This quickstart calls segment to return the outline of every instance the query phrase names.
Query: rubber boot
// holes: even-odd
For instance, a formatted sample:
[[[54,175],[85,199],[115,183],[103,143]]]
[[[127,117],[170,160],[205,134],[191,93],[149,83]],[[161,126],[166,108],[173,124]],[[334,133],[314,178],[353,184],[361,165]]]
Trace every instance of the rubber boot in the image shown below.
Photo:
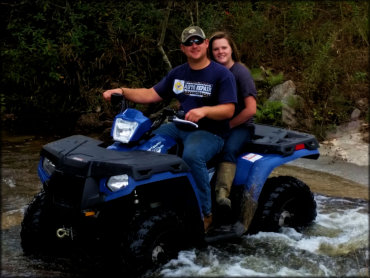
[[[219,164],[217,172],[216,185],[215,184],[216,201],[219,206],[231,208],[231,201],[229,198],[229,196],[233,180],[234,180],[236,169],[236,165],[235,163],[227,162],[223,162]]]
[[[243,224],[246,232],[248,229],[252,221],[256,210],[258,205],[258,203],[253,200],[252,196],[248,193],[247,192],[244,196],[244,200],[241,213],[241,221]]]

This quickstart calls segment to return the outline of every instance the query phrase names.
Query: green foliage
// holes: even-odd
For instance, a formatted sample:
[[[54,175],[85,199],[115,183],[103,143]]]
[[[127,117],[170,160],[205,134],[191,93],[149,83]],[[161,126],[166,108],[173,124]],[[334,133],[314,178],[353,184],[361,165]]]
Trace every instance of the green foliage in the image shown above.
[[[1,70],[1,113],[14,113],[19,118],[33,114],[48,115],[79,114],[95,110],[99,106],[104,106],[101,94],[102,90],[118,86],[151,87],[166,74],[167,68],[157,47],[168,1],[103,0],[81,1],[19,0],[10,5],[4,4],[8,11],[3,19],[5,28],[1,48],[2,65]],[[290,78],[297,86],[297,91],[304,100],[305,106],[299,110],[303,118],[312,120],[313,126],[306,127],[322,135],[327,126],[346,121],[359,98],[368,98],[368,19],[369,1],[211,1],[173,1],[163,47],[172,65],[176,66],[187,61],[179,48],[179,36],[183,28],[192,24],[199,24],[208,35],[217,30],[226,30],[231,33],[239,49],[242,61],[251,69],[258,90],[259,118],[272,122],[278,118],[279,108],[277,104],[265,104],[272,87]]]
[[[318,129],[320,133],[324,134],[327,126],[333,123],[337,124],[346,120],[347,120],[347,114],[342,112],[345,106],[340,105],[343,103],[344,96],[342,92],[338,90],[338,81],[344,73],[342,69],[336,64],[336,60],[332,53],[333,44],[337,38],[338,33],[334,32],[321,42],[315,43],[315,53],[307,63],[310,63],[303,72],[303,76],[305,81],[304,88],[305,92],[304,96],[308,104],[307,108],[313,112],[314,123],[319,127]],[[332,29],[327,24],[323,29]]]
[[[260,86],[262,87],[266,87],[271,88],[282,83],[283,83],[284,79],[283,73],[279,72],[278,74],[274,74],[272,70],[270,69],[264,70],[266,69],[259,67],[261,68],[255,68],[251,69],[251,73],[253,78],[255,82],[259,82]]]
[[[0,93],[0,112],[3,114],[5,111],[5,95],[2,93]]]
[[[7,113],[13,113],[26,116],[33,113],[79,113],[93,109],[88,104],[97,103],[93,98],[101,98],[100,94],[96,95],[85,93],[91,89],[105,86],[110,87],[113,82],[140,86],[149,85],[145,83],[153,75],[163,74],[163,69],[158,67],[158,54],[155,50],[156,38],[159,32],[157,27],[161,20],[162,11],[152,3],[129,1],[125,3],[116,3],[112,1],[73,2],[43,0],[45,1],[24,1],[14,7],[11,11],[7,31],[7,40],[2,52],[3,66],[2,82],[7,93],[5,101]]]
[[[257,105],[256,120],[257,123],[266,124],[276,126],[283,126],[282,119],[282,108],[283,104],[279,101],[267,101],[263,103],[263,105],[259,104]]]
[[[357,81],[361,82],[365,82],[368,77],[368,73],[366,72],[355,72],[354,75],[354,80]]]
[[[267,118],[269,122],[272,122],[270,118],[275,116],[275,112],[271,114],[274,109],[272,109],[278,105],[276,104],[267,103],[270,96],[271,89],[275,86],[283,83],[283,73],[274,74],[270,68],[266,70],[262,67],[258,68],[253,68],[249,71],[251,71],[252,77],[255,82],[257,89],[257,93],[258,107],[263,110],[266,110],[266,112],[257,112],[257,119],[259,116],[259,120],[263,121]],[[281,110],[280,113],[281,115]]]
[[[267,81],[269,86],[273,87],[279,84],[283,83],[283,74],[284,73],[280,72],[279,73],[275,75],[271,73],[270,72],[266,78]]]

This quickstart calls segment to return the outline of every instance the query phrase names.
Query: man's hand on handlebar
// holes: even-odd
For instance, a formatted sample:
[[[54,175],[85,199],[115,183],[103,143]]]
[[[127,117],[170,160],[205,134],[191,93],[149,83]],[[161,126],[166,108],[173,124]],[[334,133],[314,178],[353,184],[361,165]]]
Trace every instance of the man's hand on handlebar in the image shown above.
[[[110,101],[111,97],[111,95],[115,93],[123,95],[122,94],[122,90],[121,88],[117,88],[115,89],[111,89],[104,92],[103,93],[103,98],[108,101]]]
[[[205,117],[206,115],[206,110],[204,108],[206,107],[202,107],[198,108],[192,109],[191,110],[187,112],[185,116],[185,120],[187,120],[196,123],[201,119]]]
[[[167,112],[168,120],[168,121],[173,122],[179,127],[190,129],[198,128],[198,125],[195,123],[191,121],[183,119],[185,118],[184,111],[181,110],[176,112],[174,110],[170,109],[165,112],[166,114]]]

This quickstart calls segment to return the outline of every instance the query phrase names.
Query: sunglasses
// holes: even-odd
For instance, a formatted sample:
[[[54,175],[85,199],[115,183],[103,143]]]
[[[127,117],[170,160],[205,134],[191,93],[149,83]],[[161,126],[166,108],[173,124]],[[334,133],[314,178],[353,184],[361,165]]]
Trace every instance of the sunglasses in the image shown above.
[[[181,43],[185,46],[192,46],[194,42],[197,45],[201,45],[204,41],[204,39],[200,38],[196,38],[194,39],[185,41],[187,42]]]

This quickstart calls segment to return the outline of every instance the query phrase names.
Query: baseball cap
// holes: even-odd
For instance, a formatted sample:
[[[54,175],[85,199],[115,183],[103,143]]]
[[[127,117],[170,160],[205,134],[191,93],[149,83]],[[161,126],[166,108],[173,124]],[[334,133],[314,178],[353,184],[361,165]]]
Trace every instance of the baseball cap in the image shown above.
[[[203,39],[206,39],[205,33],[204,32],[200,27],[196,26],[191,26],[184,29],[181,35],[181,41],[182,43],[186,42],[189,38],[195,36],[199,37]]]

